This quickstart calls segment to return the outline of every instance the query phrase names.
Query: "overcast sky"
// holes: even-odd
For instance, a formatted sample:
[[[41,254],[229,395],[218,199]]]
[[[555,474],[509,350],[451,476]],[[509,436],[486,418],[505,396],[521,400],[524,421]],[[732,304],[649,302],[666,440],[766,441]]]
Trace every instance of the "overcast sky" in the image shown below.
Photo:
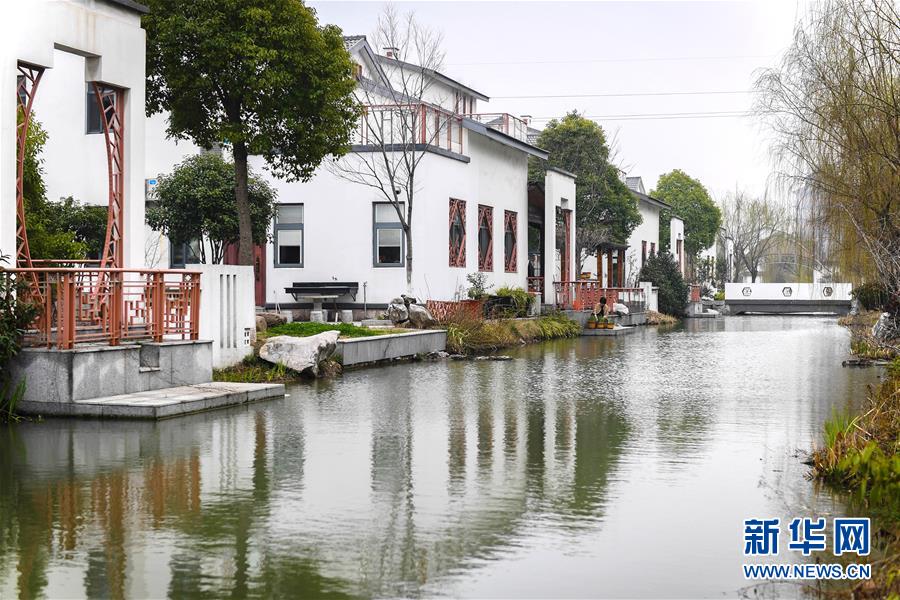
[[[755,117],[735,117],[610,119],[610,115],[653,115],[677,113],[741,113],[751,108],[754,71],[775,64],[791,40],[794,23],[805,9],[800,0],[758,2],[394,2],[402,12],[413,10],[419,21],[444,33],[445,73],[491,97],[491,102],[479,104],[479,112],[504,112],[535,117],[534,126],[540,128],[550,119],[573,109],[595,118],[618,144],[618,161],[629,175],[641,175],[649,192],[660,174],[678,168],[701,180],[716,198],[737,186],[754,193],[762,193],[772,168],[765,131]],[[312,1],[321,22],[339,25],[346,34],[371,34],[383,2]],[[741,93],[612,97],[572,97],[587,94],[705,92]],[[568,96],[559,98],[513,98],[509,96]]]

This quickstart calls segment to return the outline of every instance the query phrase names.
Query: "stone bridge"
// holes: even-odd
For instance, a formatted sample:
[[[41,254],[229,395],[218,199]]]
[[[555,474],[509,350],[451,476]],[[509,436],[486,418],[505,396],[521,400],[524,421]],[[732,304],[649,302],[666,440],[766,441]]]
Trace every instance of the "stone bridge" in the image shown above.
[[[725,302],[732,314],[760,313],[771,314],[824,313],[844,315],[850,310],[852,283],[725,283]]]

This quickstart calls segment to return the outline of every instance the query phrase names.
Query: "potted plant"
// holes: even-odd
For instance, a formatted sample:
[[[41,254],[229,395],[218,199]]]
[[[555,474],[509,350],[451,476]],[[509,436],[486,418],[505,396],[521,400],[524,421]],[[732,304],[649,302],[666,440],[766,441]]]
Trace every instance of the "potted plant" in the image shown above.
[[[587,328],[590,329],[596,329],[597,327],[597,319],[595,314],[591,313],[591,314],[588,319],[587,324]]]

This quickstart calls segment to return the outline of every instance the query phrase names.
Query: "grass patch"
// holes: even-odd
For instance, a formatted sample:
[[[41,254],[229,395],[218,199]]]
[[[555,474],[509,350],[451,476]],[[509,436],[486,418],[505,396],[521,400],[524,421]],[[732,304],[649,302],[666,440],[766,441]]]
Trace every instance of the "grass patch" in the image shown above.
[[[576,322],[562,315],[553,315],[527,319],[510,319],[488,320],[477,319],[463,314],[458,314],[449,321],[443,324],[447,329],[447,350],[452,353],[463,354],[476,354],[527,343],[563,338],[576,337],[580,335],[581,329]]]
[[[834,595],[848,597],[897,598],[900,593],[900,357],[888,367],[888,377],[876,388],[870,389],[866,403],[859,415],[851,418],[849,413],[835,411],[824,426],[824,446],[815,451],[812,458],[813,473],[816,478],[848,494],[851,507],[874,518],[873,529],[872,581],[860,583],[849,589],[839,588]]]
[[[213,370],[213,381],[237,382],[242,383],[283,383],[295,381],[301,379],[300,374],[282,365],[276,365],[265,361],[254,354],[247,357],[240,363],[231,367]]]
[[[336,323],[293,322],[269,327],[265,333],[266,337],[284,335],[298,337],[306,337],[329,331],[339,331],[340,337],[349,338],[365,337],[397,333],[405,331],[401,329],[382,329],[368,328],[346,323]]]
[[[678,323],[679,319],[673,316],[655,311],[648,310],[646,324],[649,325],[673,325]]]

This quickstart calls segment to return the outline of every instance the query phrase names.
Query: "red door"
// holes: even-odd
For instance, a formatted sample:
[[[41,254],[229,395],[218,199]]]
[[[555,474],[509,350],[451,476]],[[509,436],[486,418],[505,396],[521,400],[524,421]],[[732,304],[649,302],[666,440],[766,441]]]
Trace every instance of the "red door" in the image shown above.
[[[265,286],[266,276],[266,244],[254,245],[254,255],[253,260],[255,284],[255,302],[256,306],[265,306],[265,296],[266,290]],[[238,265],[238,247],[235,243],[227,247],[224,254],[224,264],[234,265]]]

